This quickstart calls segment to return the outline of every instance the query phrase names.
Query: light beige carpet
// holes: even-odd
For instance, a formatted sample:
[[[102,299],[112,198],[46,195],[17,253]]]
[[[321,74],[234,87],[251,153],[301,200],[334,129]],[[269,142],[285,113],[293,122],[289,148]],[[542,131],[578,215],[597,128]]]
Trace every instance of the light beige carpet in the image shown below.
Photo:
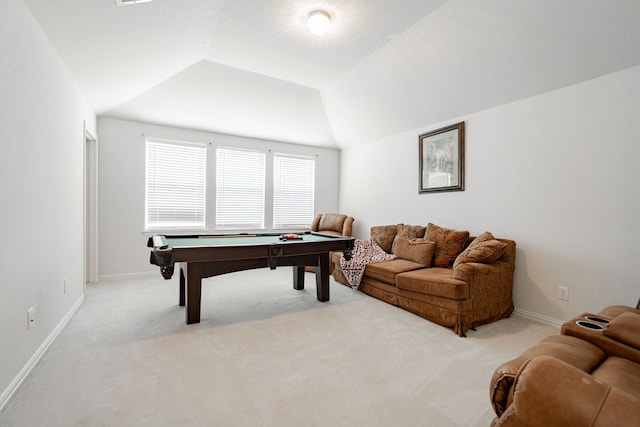
[[[306,273],[307,290],[293,290],[291,268],[262,269],[225,275],[203,280],[202,323],[186,326],[183,309],[178,306],[177,278],[167,281],[157,277],[102,282],[87,288],[86,301],[0,415],[0,426],[460,426],[487,426],[493,417],[489,401],[489,380],[495,368],[558,329],[514,316],[469,332],[468,338],[459,338],[450,330],[331,281],[331,302],[316,302],[314,275]]]

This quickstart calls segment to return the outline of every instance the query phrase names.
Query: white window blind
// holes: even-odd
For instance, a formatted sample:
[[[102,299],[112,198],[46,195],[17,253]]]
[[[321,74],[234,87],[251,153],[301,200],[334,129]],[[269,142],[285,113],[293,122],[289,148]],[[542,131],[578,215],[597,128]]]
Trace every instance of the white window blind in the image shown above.
[[[274,228],[287,228],[310,227],[314,217],[315,158],[288,155],[275,153],[274,158]]]
[[[217,152],[216,224],[216,228],[259,229],[264,228],[265,182],[265,172],[266,154],[261,152],[218,147]]]
[[[192,228],[199,229],[205,227],[205,197],[206,175],[206,146],[202,144],[146,139],[146,201],[145,228],[150,229],[177,228]]]

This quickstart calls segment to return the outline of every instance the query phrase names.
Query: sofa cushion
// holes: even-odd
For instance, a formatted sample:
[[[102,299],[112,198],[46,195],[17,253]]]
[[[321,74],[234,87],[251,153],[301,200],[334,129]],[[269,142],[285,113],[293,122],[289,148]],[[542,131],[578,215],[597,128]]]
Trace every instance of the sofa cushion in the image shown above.
[[[499,259],[504,253],[507,247],[507,244],[495,239],[490,239],[477,242],[477,237],[471,244],[456,257],[453,266],[455,268],[460,264],[469,262],[492,263]]]
[[[415,262],[421,264],[426,267],[430,265],[436,245],[435,241],[424,239],[409,239],[402,237],[397,240],[393,246],[393,254],[400,258]]]
[[[403,289],[415,292],[438,296],[459,300],[469,298],[468,283],[458,280],[452,278],[452,269],[448,268],[443,268],[433,267],[431,268],[425,268],[406,272],[396,275],[396,285],[399,289]]]
[[[459,231],[442,227],[429,223],[426,230],[425,236],[436,239],[437,243],[432,263],[435,267],[447,267],[451,266],[456,258],[462,251],[469,237],[469,231]]]
[[[364,274],[367,276],[385,283],[395,286],[395,282],[396,274],[408,271],[424,268],[424,265],[404,259],[396,258],[397,259],[380,262],[367,264]]]
[[[370,231],[370,235],[371,239],[387,253],[391,253],[392,249],[392,245],[397,232],[398,225],[387,225],[385,226],[377,226],[371,227]]]

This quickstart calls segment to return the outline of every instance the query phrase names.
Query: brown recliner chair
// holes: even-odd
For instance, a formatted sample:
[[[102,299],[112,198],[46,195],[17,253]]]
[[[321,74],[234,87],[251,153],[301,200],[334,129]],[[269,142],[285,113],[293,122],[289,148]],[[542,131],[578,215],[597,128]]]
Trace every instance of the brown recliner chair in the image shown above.
[[[605,309],[602,313],[619,313],[599,330],[593,330],[579,337],[566,334],[569,323],[576,323],[575,319],[563,325],[563,335],[548,337],[516,358],[501,365],[494,373],[490,388],[491,403],[496,414],[491,426],[545,426],[598,427],[640,425],[640,313],[631,307],[616,306]]]
[[[610,318],[614,318],[626,312],[632,312],[640,314],[640,298],[635,308],[627,306],[622,305],[618,305],[610,306],[602,310],[599,314],[604,317]]]
[[[310,229],[311,231],[340,236],[352,236],[352,226],[355,218],[342,214],[328,213],[326,214],[318,214],[315,218]]]
[[[315,217],[310,229],[310,231],[339,236],[345,236],[350,237],[352,234],[352,229],[354,218],[348,215],[333,213],[326,213],[324,214],[319,214]],[[333,272],[335,266],[330,255],[329,275]],[[305,270],[311,272],[315,271],[315,267],[306,267]]]

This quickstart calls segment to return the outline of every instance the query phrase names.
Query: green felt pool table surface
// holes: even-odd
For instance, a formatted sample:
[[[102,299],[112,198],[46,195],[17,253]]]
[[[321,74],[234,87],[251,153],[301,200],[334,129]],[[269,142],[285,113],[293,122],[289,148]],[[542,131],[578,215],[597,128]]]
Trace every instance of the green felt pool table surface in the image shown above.
[[[302,239],[294,239],[280,240],[281,234],[252,234],[220,235],[210,236],[206,235],[200,236],[161,236],[168,246],[175,248],[180,247],[226,246],[260,245],[269,244],[282,244],[314,242],[318,242],[336,239],[337,237],[314,233],[297,233]]]

